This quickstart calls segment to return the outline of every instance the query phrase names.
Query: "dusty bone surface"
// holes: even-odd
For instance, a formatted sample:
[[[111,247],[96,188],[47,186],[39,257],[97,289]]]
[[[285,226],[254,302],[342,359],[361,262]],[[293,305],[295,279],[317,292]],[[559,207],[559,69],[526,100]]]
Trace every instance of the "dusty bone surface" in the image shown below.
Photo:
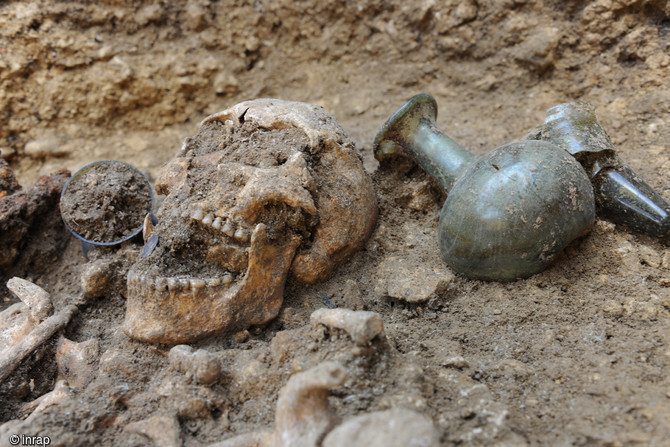
[[[323,279],[364,245],[376,222],[377,209],[375,192],[350,139],[331,115],[315,105],[270,99],[260,99],[242,103],[204,119],[196,136],[186,139],[179,153],[162,169],[157,185],[157,192],[167,195],[156,215],[160,222],[151,230],[151,236],[158,239],[157,245],[131,269],[128,275],[128,304],[124,329],[129,336],[139,340],[172,344],[190,342],[214,333],[234,331],[269,321],[277,315],[282,302],[284,285],[289,272],[296,281],[312,283]]]
[[[207,350],[201,349],[194,351],[189,345],[177,345],[170,350],[168,356],[170,364],[177,370],[194,379],[196,383],[203,384],[211,384],[217,381],[221,376],[221,367],[216,357]]]
[[[20,364],[27,356],[49,340],[56,333],[67,325],[77,310],[76,306],[70,305],[61,310],[54,315],[50,294],[42,288],[29,281],[15,277],[8,281],[7,286],[22,302],[11,306],[0,314],[0,342],[3,342],[0,351],[0,383],[6,379]]]
[[[403,408],[394,408],[389,410],[363,414],[347,420],[328,433],[322,444],[323,447],[435,447],[440,445],[439,441],[440,437],[431,419],[415,411]]]
[[[255,445],[261,447],[315,447],[319,445],[324,437],[338,422],[338,418],[328,402],[328,393],[330,389],[342,385],[346,377],[345,367],[336,362],[328,361],[320,364],[306,371],[298,373],[292,376],[279,394],[275,416],[275,431],[263,430],[242,435],[214,444],[209,447],[232,447],[246,445]]]
[[[51,300],[50,294],[42,288],[31,282],[21,278],[13,277],[7,283],[7,288],[17,296],[24,303],[30,308],[30,317],[38,324],[53,314],[53,306]]]
[[[40,287],[22,278],[14,277],[7,282],[7,288],[22,301],[0,312],[0,358],[4,358],[11,348],[20,342],[44,320],[53,313],[53,307],[49,293]]]
[[[354,342],[360,346],[365,346],[369,344],[371,340],[383,333],[383,322],[381,317],[377,312],[363,311],[354,311],[347,309],[324,309],[318,309],[311,314],[310,319],[311,325],[315,327],[322,325],[328,328],[339,329],[346,331]]]
[[[58,367],[59,377],[67,381],[70,386],[77,389],[83,389],[94,379],[97,372],[100,354],[100,348],[98,340],[90,339],[83,342],[74,342],[63,337],[59,340],[56,355],[56,360]]]
[[[328,401],[329,390],[342,385],[348,375],[343,365],[333,361],[325,361],[306,371],[294,374],[280,391],[276,409],[274,430],[265,429],[241,435],[210,445],[210,447],[235,447],[240,446],[273,447],[295,446],[304,447],[432,447],[439,445],[439,434],[431,418],[416,411],[400,407],[364,414],[341,421]]]
[[[129,424],[123,430],[130,434],[136,435],[140,438],[134,441],[145,444],[148,439],[152,445],[163,447],[181,447],[183,443],[179,427],[179,421],[173,416],[155,416],[141,421],[137,421]]]
[[[22,408],[22,412],[29,415],[26,420],[26,422],[30,422],[36,418],[47,409],[54,406],[63,405],[72,398],[72,392],[67,380],[60,380],[56,382],[53,390],[43,395],[31,402],[27,404]]]
[[[46,319],[28,333],[11,347],[3,351],[0,357],[0,383],[10,375],[28,355],[51,338],[56,333],[67,325],[77,311],[77,307],[73,305],[69,305]]]

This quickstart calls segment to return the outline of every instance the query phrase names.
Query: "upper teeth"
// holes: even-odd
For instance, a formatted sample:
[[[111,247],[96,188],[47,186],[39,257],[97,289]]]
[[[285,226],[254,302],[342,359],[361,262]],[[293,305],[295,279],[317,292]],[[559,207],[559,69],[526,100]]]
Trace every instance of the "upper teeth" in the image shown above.
[[[206,213],[202,208],[196,207],[189,211],[185,212],[186,216],[185,217],[189,216],[193,219],[199,221],[204,225],[220,231],[229,237],[234,239],[242,243],[247,243],[250,238],[250,232],[245,228],[239,227],[229,219],[225,217],[216,217],[211,213]]]
[[[200,208],[196,208],[192,213],[191,216],[194,220],[198,220],[200,221],[203,219],[204,215],[204,211]]]

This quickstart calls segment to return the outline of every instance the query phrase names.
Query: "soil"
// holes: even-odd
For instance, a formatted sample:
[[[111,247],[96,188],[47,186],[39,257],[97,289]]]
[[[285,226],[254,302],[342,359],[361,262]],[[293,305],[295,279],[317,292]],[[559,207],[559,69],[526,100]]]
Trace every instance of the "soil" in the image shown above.
[[[670,6],[663,0],[540,1],[536,0],[469,1],[287,1],[63,2],[28,0],[1,3],[0,16],[0,149],[22,185],[64,168],[73,172],[94,160],[115,159],[131,163],[154,179],[203,117],[250,98],[271,97],[316,103],[334,115],[354,140],[375,185],[379,206],[378,226],[365,247],[324,282],[308,286],[288,280],[281,315],[265,326],[194,343],[220,358],[224,378],[210,387],[193,383],[165,360],[169,348],[133,341],[120,331],[125,309],[124,273],[142,247],[130,241],[118,249],[96,250],[89,258],[122,260],[110,275],[117,278],[101,297],[82,299],[81,273],[88,265],[77,240],[68,234],[56,214],[31,229],[17,256],[26,261],[1,269],[3,308],[17,301],[3,286],[12,274],[27,278],[50,291],[56,310],[75,302],[82,310],[62,335],[76,342],[98,339],[102,355],[97,376],[86,388],[73,390],[73,399],[21,421],[21,406],[55,388],[55,339],[33,354],[0,387],[0,431],[50,436],[53,444],[140,445],[147,440],[125,429],[131,423],[159,415],[177,415],[179,432],[186,445],[205,445],[272,425],[278,392],[291,375],[327,359],[340,358],[348,373],[346,383],[330,392],[330,403],[342,418],[397,406],[410,407],[432,418],[444,445],[665,445],[670,436],[670,248],[659,240],[598,219],[591,233],[568,246],[550,268],[528,279],[505,284],[472,280],[453,274],[441,259],[437,243],[437,223],[444,196],[422,170],[409,162],[379,167],[372,155],[372,141],[381,124],[414,93],[431,92],[439,106],[438,126],[477,155],[520,138],[543,121],[546,108],[576,99],[591,103],[623,159],[668,201],[670,197]],[[348,338],[314,332],[308,322],[312,310],[332,306],[374,310],[384,319],[385,337],[366,350],[352,351]]]
[[[61,215],[71,230],[88,241],[99,243],[110,243],[119,242],[131,236],[139,231],[146,215],[152,210],[152,194],[145,178],[140,172],[124,163],[112,162],[104,162],[90,167],[74,175],[67,186],[60,202]]]

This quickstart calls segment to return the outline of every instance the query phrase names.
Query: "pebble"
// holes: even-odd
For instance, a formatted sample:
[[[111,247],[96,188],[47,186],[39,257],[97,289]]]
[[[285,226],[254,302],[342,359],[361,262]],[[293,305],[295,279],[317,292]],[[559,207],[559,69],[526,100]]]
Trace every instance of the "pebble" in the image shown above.
[[[661,265],[664,269],[669,270],[670,270],[670,250],[667,250],[662,259],[662,263]]]
[[[46,135],[40,138],[27,142],[24,147],[24,155],[34,158],[55,157],[65,156],[70,152],[62,143],[62,139],[54,134],[52,135]]]
[[[143,7],[139,9],[134,16],[136,22],[141,26],[145,26],[151,22],[160,22],[164,9],[162,5],[158,3],[149,5]]]
[[[429,211],[441,205],[439,194],[433,192],[436,188],[430,179],[425,179],[421,181],[412,181],[405,185],[402,193],[396,200],[400,205],[413,210],[420,211]]]
[[[97,298],[102,296],[108,288],[110,283],[112,272],[112,267],[113,261],[105,259],[99,259],[88,263],[83,267],[83,271],[81,277],[82,292],[86,298]]]
[[[237,78],[233,74],[226,72],[220,72],[214,77],[213,84],[214,89],[217,94],[233,94],[239,91],[240,84]]]
[[[412,303],[421,303],[426,301],[436,294],[445,289],[455,276],[442,262],[431,267],[414,262],[410,262],[402,257],[393,256],[384,260],[378,271],[378,282],[376,288],[377,292],[390,297]]]
[[[0,155],[3,159],[7,160],[8,159],[16,153],[15,149],[6,147],[0,147]]]
[[[466,359],[461,356],[454,356],[446,359],[442,362],[442,366],[448,368],[463,369],[469,367],[469,363]]]
[[[639,251],[640,261],[649,266],[654,268],[658,268],[661,264],[662,260],[661,255],[654,249],[650,247],[645,245],[640,245]]]
[[[362,293],[356,281],[351,279],[347,279],[344,286],[343,291],[343,299],[345,307],[355,310],[363,310],[365,306]]]
[[[190,1],[186,8],[186,24],[190,30],[195,31],[201,30],[206,24],[205,17],[207,10],[195,2]]]

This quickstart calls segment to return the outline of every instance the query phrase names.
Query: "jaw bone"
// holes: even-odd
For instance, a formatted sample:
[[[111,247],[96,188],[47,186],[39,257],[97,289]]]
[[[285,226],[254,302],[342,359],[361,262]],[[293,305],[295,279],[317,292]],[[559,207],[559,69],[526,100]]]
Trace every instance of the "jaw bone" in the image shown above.
[[[301,238],[293,235],[282,245],[271,245],[268,240],[266,224],[257,224],[252,234],[248,266],[244,275],[236,281],[222,278],[207,280],[199,278],[164,278],[140,274],[134,269],[128,273],[128,290],[134,289],[129,300],[123,329],[126,334],[135,339],[157,343],[173,344],[188,343],[212,334],[231,331],[252,325],[265,323],[276,316],[281,306],[286,276]]]

